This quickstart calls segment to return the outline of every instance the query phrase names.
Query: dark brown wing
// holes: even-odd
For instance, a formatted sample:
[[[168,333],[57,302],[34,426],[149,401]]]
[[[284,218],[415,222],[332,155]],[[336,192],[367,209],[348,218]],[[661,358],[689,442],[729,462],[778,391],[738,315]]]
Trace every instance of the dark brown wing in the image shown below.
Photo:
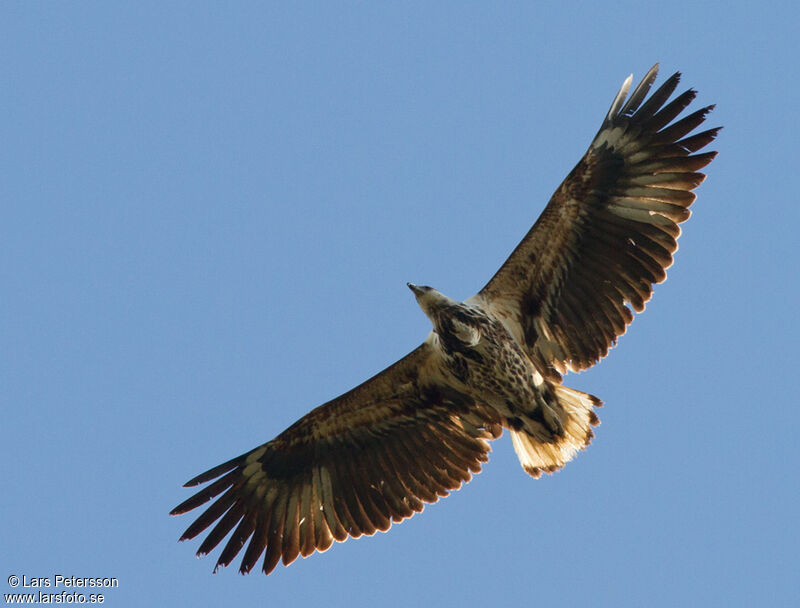
[[[217,522],[197,551],[200,556],[212,551],[229,532],[234,529],[216,564],[227,566],[249,540],[239,571],[249,572],[264,552],[263,571],[268,575],[282,558],[284,565],[317,551],[325,551],[336,541],[388,530],[392,523],[409,517],[468,481],[488,459],[489,439],[499,436],[500,431],[469,398],[438,383],[431,348],[426,342],[410,354],[360,386],[309,413],[271,441],[250,452],[214,468],[186,483],[187,488],[216,480],[173,510],[172,515],[184,513],[218,497],[183,534],[181,540],[192,539]]]
[[[587,153],[560,186],[533,227],[489,283],[473,299],[502,317],[519,340],[524,341],[533,362],[553,379],[568,369],[576,371],[590,367],[606,354],[633,319],[632,311],[641,312],[650,298],[654,284],[664,281],[681,231],[678,224],[689,218],[689,206],[696,198],[692,192],[706,177],[697,171],[711,162],[717,152],[694,154],[714,139],[719,128],[686,137],[702,123],[713,106],[705,107],[677,121],[672,122],[693,100],[696,93],[690,89],[666,104],[679,82],[680,73],[674,74],[645,101],[646,96],[657,75],[657,65],[652,68],[625,103],[631,77],[624,83]]]

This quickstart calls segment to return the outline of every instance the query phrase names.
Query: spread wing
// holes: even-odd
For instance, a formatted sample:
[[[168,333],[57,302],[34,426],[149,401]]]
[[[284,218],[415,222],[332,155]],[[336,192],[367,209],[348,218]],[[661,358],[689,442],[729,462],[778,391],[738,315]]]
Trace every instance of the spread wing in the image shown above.
[[[641,312],[652,295],[653,284],[666,280],[665,270],[671,265],[680,232],[679,224],[689,218],[689,205],[696,199],[692,192],[706,177],[697,171],[712,161],[717,152],[695,153],[713,140],[719,129],[688,135],[701,124],[712,105],[673,122],[697,95],[692,89],[666,103],[679,82],[680,73],[674,74],[645,101],[648,92],[657,75],[658,64],[651,69],[626,102],[631,76],[624,82],[588,151],[559,187],[538,220],[490,282],[473,299],[504,318],[508,327],[525,345],[535,364],[555,380],[568,369],[576,371],[590,367],[606,354],[633,319],[632,311]]]
[[[273,440],[190,480],[185,487],[213,482],[174,509],[172,515],[184,513],[218,497],[183,534],[181,540],[194,538],[217,522],[198,549],[198,556],[212,551],[229,532],[233,531],[216,564],[227,566],[249,540],[239,571],[249,572],[264,552],[263,571],[269,574],[281,558],[287,566],[299,556],[327,550],[334,542],[388,530],[392,523],[402,521],[470,479],[488,459],[489,440],[499,436],[501,429],[470,399],[438,382],[431,347],[426,342],[401,360],[349,392],[313,410]]]

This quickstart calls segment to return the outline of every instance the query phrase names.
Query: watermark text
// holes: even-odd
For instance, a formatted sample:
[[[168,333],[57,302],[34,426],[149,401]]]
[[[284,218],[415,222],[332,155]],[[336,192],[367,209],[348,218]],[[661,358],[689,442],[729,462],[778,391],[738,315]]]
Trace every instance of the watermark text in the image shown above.
[[[15,591],[3,595],[6,604],[103,604],[106,599],[106,590],[119,587],[119,580],[115,577],[84,577],[55,573],[48,576],[33,576],[26,574],[10,574],[7,578],[7,585]]]

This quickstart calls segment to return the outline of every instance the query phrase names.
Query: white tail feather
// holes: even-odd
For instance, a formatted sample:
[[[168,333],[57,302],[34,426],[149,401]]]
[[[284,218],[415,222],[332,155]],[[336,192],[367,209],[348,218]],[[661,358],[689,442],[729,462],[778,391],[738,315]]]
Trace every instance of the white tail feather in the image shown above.
[[[592,426],[599,425],[599,420],[594,411],[594,407],[599,407],[603,404],[597,397],[560,385],[554,386],[557,403],[556,409],[564,430],[563,435],[550,442],[541,441],[523,430],[510,430],[512,443],[522,466],[525,471],[535,478],[540,477],[542,473],[552,473],[563,467],[580,450],[584,449],[590,442],[593,436]]]

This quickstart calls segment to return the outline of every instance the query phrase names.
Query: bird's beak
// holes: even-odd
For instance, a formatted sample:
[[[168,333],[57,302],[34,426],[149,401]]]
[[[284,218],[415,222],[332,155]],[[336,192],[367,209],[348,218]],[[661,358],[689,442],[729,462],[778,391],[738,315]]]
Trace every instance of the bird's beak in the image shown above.
[[[415,294],[416,298],[422,295],[423,291],[420,287],[414,284],[409,282],[407,285],[411,291]]]

